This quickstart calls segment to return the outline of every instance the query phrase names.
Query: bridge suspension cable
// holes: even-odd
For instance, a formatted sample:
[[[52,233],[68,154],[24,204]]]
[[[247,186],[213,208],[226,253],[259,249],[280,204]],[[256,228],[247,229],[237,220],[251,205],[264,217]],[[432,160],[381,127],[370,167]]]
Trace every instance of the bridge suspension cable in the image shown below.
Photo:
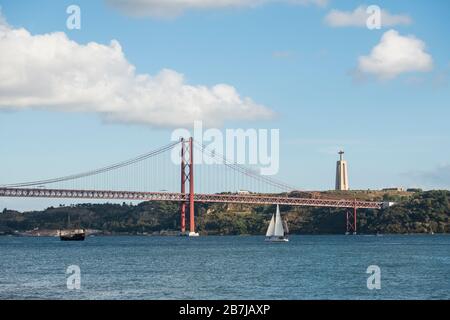
[[[194,142],[194,147],[200,149],[202,153],[214,159],[218,158],[223,162],[222,164],[236,172],[238,172],[257,181],[261,182],[267,185],[274,187],[278,190],[288,192],[299,189],[293,186],[287,184],[277,179],[266,176],[261,174],[255,170],[247,167],[243,165],[230,160],[224,155],[214,150],[208,150],[208,147],[195,141]]]
[[[80,173],[51,179],[33,181],[9,184],[0,185],[0,187],[7,188],[14,188],[36,186],[55,183],[59,182],[63,182],[96,175],[102,173],[108,172],[117,169],[121,168],[143,161],[147,159],[158,155],[172,149],[175,146],[180,143],[178,140],[177,142],[173,142],[157,149],[130,159],[120,162],[104,167]]]

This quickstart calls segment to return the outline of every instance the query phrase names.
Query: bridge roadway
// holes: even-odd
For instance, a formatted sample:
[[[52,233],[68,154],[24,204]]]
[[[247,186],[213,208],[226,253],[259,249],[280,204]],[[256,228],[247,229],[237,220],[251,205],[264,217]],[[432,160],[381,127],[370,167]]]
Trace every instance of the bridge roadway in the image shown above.
[[[0,188],[0,197],[44,198],[93,199],[124,200],[153,201],[172,201],[176,202],[189,201],[189,194],[165,192],[141,192],[119,191],[95,190],[79,190],[57,189],[29,188]],[[282,205],[301,206],[318,207],[349,208],[382,209],[387,205],[383,202],[364,201],[345,199],[325,199],[303,198],[274,196],[256,195],[226,194],[194,194],[194,201],[201,203],[234,203],[245,204],[268,205],[277,204]]]

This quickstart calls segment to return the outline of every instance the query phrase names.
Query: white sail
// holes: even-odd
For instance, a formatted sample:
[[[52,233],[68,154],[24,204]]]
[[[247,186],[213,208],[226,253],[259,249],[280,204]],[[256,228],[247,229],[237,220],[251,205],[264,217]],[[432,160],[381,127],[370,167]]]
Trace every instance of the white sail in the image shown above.
[[[275,225],[275,215],[273,214],[268,228],[266,233],[266,237],[270,237],[274,235]]]
[[[280,237],[284,236],[284,232],[282,220],[280,214],[279,207],[277,204],[277,208],[275,220],[274,236],[276,236]]]

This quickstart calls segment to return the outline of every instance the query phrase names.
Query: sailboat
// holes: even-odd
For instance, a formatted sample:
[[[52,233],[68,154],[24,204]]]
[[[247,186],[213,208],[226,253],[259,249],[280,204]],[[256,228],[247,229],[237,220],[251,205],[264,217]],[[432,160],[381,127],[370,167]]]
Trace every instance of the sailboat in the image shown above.
[[[67,229],[58,231],[60,238],[61,241],[83,241],[85,238],[85,230],[80,228],[76,229],[74,229],[70,228],[70,214],[68,214],[68,218]]]
[[[283,222],[280,214],[279,207],[277,204],[277,207],[276,214],[273,214],[268,228],[266,233],[266,237],[265,241],[272,242],[287,242],[289,241],[287,237],[287,223],[286,226],[286,233],[283,226]]]

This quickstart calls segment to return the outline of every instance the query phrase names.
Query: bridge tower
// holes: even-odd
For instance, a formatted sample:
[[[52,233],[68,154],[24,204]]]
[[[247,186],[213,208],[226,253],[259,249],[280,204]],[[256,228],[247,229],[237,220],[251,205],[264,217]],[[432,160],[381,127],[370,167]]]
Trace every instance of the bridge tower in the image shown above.
[[[180,221],[181,219],[181,235],[194,236],[198,236],[198,233],[195,232],[195,223],[194,200],[194,160],[193,139],[191,136],[187,142],[184,138],[180,138],[181,148],[181,193],[185,198],[185,200],[181,202],[180,208],[181,214]],[[189,201],[189,233],[186,232],[186,205]],[[186,199],[186,185],[189,181],[189,190],[188,199]]]
[[[347,209],[346,216],[346,235],[353,233],[353,235],[356,235],[357,231],[357,211],[356,198],[354,201],[354,207],[350,209]]]

